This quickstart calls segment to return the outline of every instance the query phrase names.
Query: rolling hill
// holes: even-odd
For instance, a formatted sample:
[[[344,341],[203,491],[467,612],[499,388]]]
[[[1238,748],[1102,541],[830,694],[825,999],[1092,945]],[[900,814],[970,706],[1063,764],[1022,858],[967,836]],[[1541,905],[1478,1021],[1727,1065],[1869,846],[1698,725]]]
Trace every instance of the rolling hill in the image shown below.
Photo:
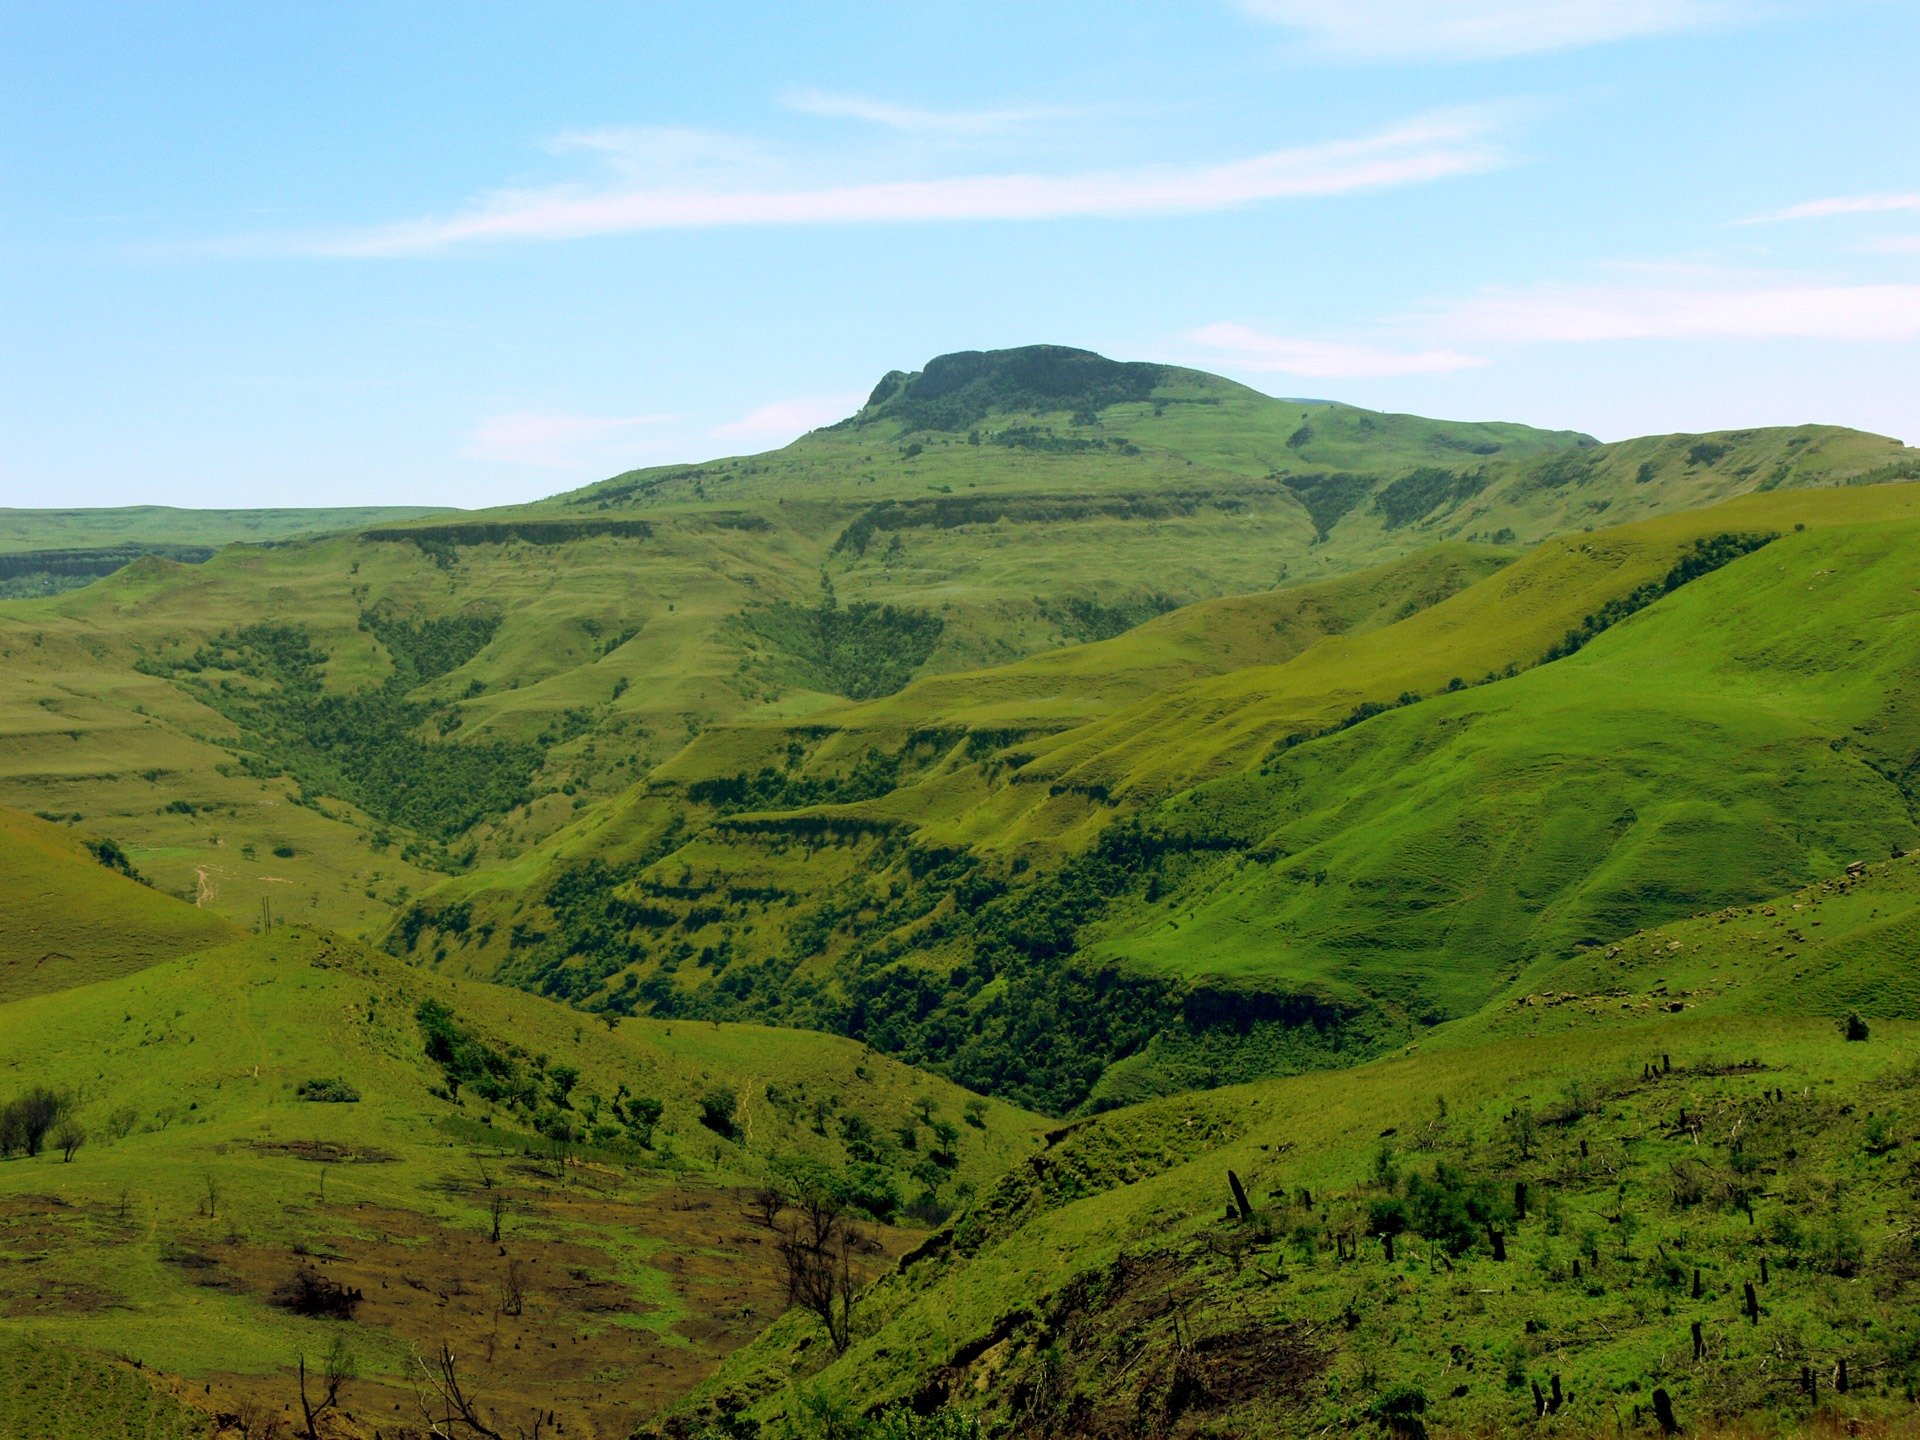
[[[1881,438],[1821,426],[1623,441],[1272,398],[1200,372],[1038,346],[949,356],[883,378],[858,413],[772,453],[633,472],[528,506],[454,514],[275,517],[249,538],[179,513],[12,521],[17,548],[148,552],[78,589],[0,602],[0,1025],[0,1421],[38,1436],[554,1434],[712,1440],[939,1440],[1071,1436],[1905,1433],[1920,1382],[1913,1153],[1920,1140],[1920,576],[1920,455]],[[300,1367],[351,1375],[318,1422],[300,1416]],[[474,1419],[424,1416],[459,1373]]]
[[[156,505],[113,509],[53,510],[0,509],[0,599],[52,594],[82,586],[149,554],[182,563],[200,563],[230,543],[271,543],[291,537],[444,513],[432,507],[362,507],[327,509],[181,510]]]
[[[1576,434],[1433,420],[1273,399],[1216,377],[1045,346],[941,359],[885,381],[858,414],[772,453],[633,473],[528,507],[380,522],[349,533],[230,549],[192,567],[149,556],[78,592],[0,605],[0,799],[113,834],[157,884],[249,921],[266,899],[286,915],[369,933],[442,874],[517,861],[716,726],[763,718],[797,722],[851,700],[883,700],[917,679],[996,666],[1114,635],[1181,604],[1331,580],[1446,542],[1505,548],[1748,493],[1855,485],[1916,473],[1914,453],[1881,438],[1821,427],[1598,444]],[[391,775],[414,781],[404,805]]]
[[[389,946],[606,1008],[803,1023],[842,1032],[1047,1110],[1359,1058],[1480,1005],[1519,967],[1629,929],[1777,890],[1915,840],[1910,681],[1917,640],[1907,562],[1920,490],[1885,486],[1764,496],[1543,545],[1472,584],[1429,584],[1444,554],[1252,601],[1265,654],[1220,641],[1221,670],[1125,701],[1123,676],[1153,672],[1184,611],[1107,642],[972,676],[924,681],[894,697],[792,723],[732,727],[705,734],[643,787],[515,867],[453,881],[406,912]],[[1087,1030],[1051,1033],[1043,1065],[1030,1059],[1047,1015],[1071,1013]],[[1199,626],[1223,638],[1256,631],[1224,620],[1221,601]],[[955,717],[909,705],[920,691],[967,706]],[[1325,634],[1299,619],[1345,612],[1360,622]]]
[[[731,1026],[629,1022],[613,1028],[512,990],[437,980],[332,936],[286,926],[247,936],[47,841],[35,821],[7,816],[7,859],[42,851],[34,869],[0,867],[4,912],[57,897],[83,942],[123,934],[114,964],[39,979],[37,994],[0,996],[0,1106],[40,1088],[62,1096],[80,1127],[70,1148],[56,1126],[37,1156],[0,1144],[0,1290],[0,1372],[14,1380],[86,1373],[90,1361],[49,1359],[46,1344],[133,1358],[202,1411],[261,1422],[293,1401],[295,1357],[319,1364],[340,1322],[305,1315],[286,1296],[304,1273],[353,1290],[356,1432],[413,1421],[414,1355],[448,1342],[484,1374],[489,1408],[502,1416],[554,1409],[571,1434],[616,1435],[685,1389],[780,1309],[778,1262],[749,1213],[752,1192],[783,1162],[801,1158],[851,1178],[877,1216],[912,1227],[988,1185],[1036,1139],[1039,1121],[831,1037]],[[99,1435],[85,1404],[31,1431],[45,1437]],[[912,1231],[881,1225],[872,1263],[912,1242]]]

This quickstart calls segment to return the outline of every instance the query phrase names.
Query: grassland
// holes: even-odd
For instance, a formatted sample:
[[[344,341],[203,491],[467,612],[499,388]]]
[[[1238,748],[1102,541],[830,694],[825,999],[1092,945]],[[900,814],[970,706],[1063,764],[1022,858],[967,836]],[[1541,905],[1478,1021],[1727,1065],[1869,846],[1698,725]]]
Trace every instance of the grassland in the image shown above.
[[[12,811],[0,810],[0,872],[7,876],[6,922],[0,929],[0,1002],[106,979],[225,941],[238,932],[219,918],[172,901],[114,867],[127,865],[121,853],[100,841],[89,843],[66,830]]]
[[[43,1085],[69,1097],[86,1134],[76,1150],[0,1161],[0,1344],[18,1374],[64,1374],[25,1338],[130,1358],[181,1383],[194,1403],[232,1415],[277,1412],[293,1397],[289,1366],[325,1355],[340,1322],[300,1317],[273,1298],[305,1264],[363,1292],[366,1307],[353,1327],[359,1407],[381,1424],[410,1417],[413,1353],[451,1342],[473,1362],[486,1346],[486,1391],[502,1414],[557,1408],[571,1433],[623,1436],[638,1416],[674,1397],[780,1309],[782,1281],[745,1198],[779,1156],[862,1169],[864,1193],[923,1199],[932,1216],[987,1185],[1034,1142],[1040,1122],[828,1036],[631,1020],[614,1028],[509,990],[435,980],[327,935],[284,927],[162,959],[172,932],[142,938],[115,877],[86,856],[67,856],[63,893],[147,946],[149,964],[0,1004],[0,1096]],[[442,1005],[462,1033],[511,1065],[513,1094],[457,1089],[428,1053],[420,1007]],[[6,870],[9,907],[41,879]],[[906,1232],[881,1227],[876,1258],[902,1249]],[[316,1079],[352,1096],[344,1102],[304,1098]],[[204,929],[208,918],[179,902],[151,896]],[[725,1093],[727,1122],[715,1129],[713,1096]],[[526,1291],[504,1315],[502,1286]],[[487,1239],[499,1201],[502,1242]]]
[[[865,705],[707,732],[637,791],[514,867],[452,883],[408,912],[404,949],[602,1007],[801,1023],[836,1030],[1051,1111],[1361,1058],[1440,1020],[1470,1013],[1534,960],[1703,908],[1756,899],[1915,840],[1909,688],[1916,644],[1907,561],[1920,490],[1880,486],[1767,495],[1537,546],[1522,559],[1444,548],[1347,579],[1175,612],[1113,639],[974,674],[932,678]],[[1091,1006],[1112,1019],[1030,1061],[1038,1013]],[[616,904],[553,904],[584,874]]]
[[[594,1436],[887,1440],[1118,1435],[1656,1433],[1658,1391],[1689,1433],[1906,1433],[1920,1376],[1914,1149],[1920,1142],[1920,694],[1920,456],[1881,438],[1821,427],[1625,441],[1274,400],[1210,376],[1034,346],[887,376],[858,414],[772,454],[639,471],[531,506],[454,515],[372,516],[179,564],[152,553],[81,589],[1,605],[0,1015],[0,1421],[49,1438],[289,1431],[297,1380],[345,1337],[356,1369],[327,1440],[408,1433],[421,1360],[451,1346],[494,1427]],[[863,1215],[851,1345],[796,1307],[758,1191],[804,1162]],[[5,1105],[42,1086],[80,1127],[30,1155]],[[226,544],[163,515],[97,534],[101,545]],[[352,1321],[298,1313],[314,1290],[351,1297]],[[43,526],[21,544],[86,547]]]
[[[1749,918],[1744,912],[1621,942],[1656,993],[1532,992],[1361,1068],[1179,1096],[1107,1114],[1074,1127],[868,1295],[865,1335],[846,1357],[821,1367],[802,1317],[789,1316],[740,1354],[685,1408],[676,1433],[727,1435],[727,1413],[819,1434],[821,1415],[856,1417],[892,1406],[968,1414],[996,1432],[1041,1436],[1311,1434],[1659,1433],[1657,1389],[1687,1433],[1907,1433],[1920,1369],[1912,1199],[1920,1062],[1912,1019],[1879,1020],[1855,1043],[1826,1002],[1774,985],[1773,960],[1712,943]],[[1900,904],[1910,924],[1915,870],[1911,861],[1754,910],[1804,914]],[[1911,950],[1856,972],[1882,1009],[1910,1012]],[[1746,1003],[1719,1007],[1701,997],[1701,974]],[[1236,1206],[1229,1171],[1249,1198]]]
[[[37,551],[106,549],[152,545],[221,547],[235,543],[266,543],[328,531],[349,530],[445,513],[440,507],[357,507],[201,510],[156,506],[134,506],[117,508],[49,509],[0,508],[0,555]]]
[[[1144,396],[1092,358],[1043,349],[985,357],[974,377],[927,410],[911,377],[854,417],[773,453],[635,473],[529,507],[363,524],[355,533],[233,547],[194,567],[149,558],[65,596],[0,603],[0,800],[115,835],[162,887],[247,922],[265,901],[303,920],[377,934],[391,909],[450,873],[516,861],[631,787],[710,727],[760,719],[796,721],[912,680],[999,666],[1112,634],[1168,607],[1333,579],[1447,542],[1503,548],[1753,492],[1843,486],[1908,474],[1915,457],[1889,440],[1821,427],[1595,445],[1578,435],[1277,401],[1218,378],[1161,366]],[[320,655],[322,689],[342,705],[394,678],[394,660],[368,616],[419,626],[495,616],[498,629],[480,652],[402,695],[427,747],[531,747],[525,779],[488,798],[461,831],[366,805],[391,791],[375,763],[357,774],[296,763],[285,736],[181,682],[181,663],[264,618],[296,628]],[[1130,699],[1177,674],[1177,662],[1107,688]],[[187,540],[186,519],[161,514],[141,534]],[[950,696],[928,694],[922,724],[951,709]],[[37,520],[32,542],[69,543]],[[243,693],[256,676],[221,675]]]

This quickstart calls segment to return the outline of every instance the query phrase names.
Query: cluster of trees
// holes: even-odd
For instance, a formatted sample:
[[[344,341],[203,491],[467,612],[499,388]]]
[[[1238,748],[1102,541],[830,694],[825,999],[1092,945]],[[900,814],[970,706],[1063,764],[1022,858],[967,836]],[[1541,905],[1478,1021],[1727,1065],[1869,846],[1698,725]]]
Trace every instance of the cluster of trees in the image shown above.
[[[748,612],[743,621],[754,634],[787,657],[810,686],[858,701],[890,695],[905,686],[934,650],[944,630],[944,619],[928,610],[860,602],[840,607],[829,593],[821,605],[805,606],[782,600]]]
[[[419,736],[454,711],[447,703],[410,700],[412,688],[470,658],[490,639],[499,617],[469,615],[416,623],[370,616],[361,623],[390,647],[395,669],[384,683],[345,693],[329,692],[321,677],[329,655],[315,646],[305,627],[261,623],[221,636],[180,662],[142,662],[142,670],[182,683],[241,728],[250,752],[248,766],[257,775],[291,775],[306,792],[336,795],[379,817],[446,843],[489,815],[502,814],[529,798],[531,779],[544,757],[538,745],[505,741],[434,743]],[[267,689],[203,677],[222,671],[272,683]]]
[[[35,1086],[0,1106],[0,1159],[19,1153],[29,1157],[38,1156],[49,1144],[61,1151],[64,1159],[70,1161],[74,1153],[85,1142],[86,1132],[74,1114],[69,1098],[42,1086]]]
[[[691,802],[713,806],[724,814],[750,810],[790,810],[821,804],[849,803],[884,796],[899,785],[902,756],[870,748],[847,775],[812,775],[792,767],[780,769],[765,765],[752,774],[738,774],[704,778],[689,785],[687,793]]]
[[[579,1070],[514,1045],[496,1046],[458,1022],[450,1008],[438,1001],[423,1000],[415,1011],[427,1055],[442,1068],[446,1097],[457,1101],[463,1088],[517,1114],[538,1133],[559,1146],[587,1143],[652,1148],[654,1128],[664,1110],[660,1100],[632,1095],[623,1081],[609,1101],[592,1092],[578,1092]]]

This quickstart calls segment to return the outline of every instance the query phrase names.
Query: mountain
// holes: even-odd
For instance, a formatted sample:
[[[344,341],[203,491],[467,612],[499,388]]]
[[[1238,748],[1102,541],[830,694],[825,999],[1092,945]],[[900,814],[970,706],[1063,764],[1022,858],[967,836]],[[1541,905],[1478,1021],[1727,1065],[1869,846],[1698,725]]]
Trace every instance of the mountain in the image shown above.
[[[282,915],[377,934],[391,909],[468,867],[515,866],[718,724],[806,718],[851,700],[880,700],[919,679],[993,667],[1111,636],[1180,605],[1339,578],[1446,541],[1511,549],[1599,523],[1692,508],[1745,491],[1853,485],[1914,473],[1920,460],[1890,440],[1820,427],[1597,445],[1576,434],[1378,414],[1338,404],[1276,400],[1217,377],[1166,366],[1130,366],[1055,346],[943,358],[884,382],[858,414],[770,454],[636,472],[531,506],[379,523],[350,533],[228,549],[195,566],[147,557],[80,591],[0,605],[0,797],[113,834],[160,887],[249,922],[266,902]]]
[[[1825,426],[1622,441],[1271,398],[1203,373],[1039,346],[951,355],[882,378],[858,413],[770,454],[637,471],[526,507],[356,520],[349,529],[242,544],[135,526],[101,541],[152,552],[68,592],[0,602],[0,1422],[40,1437],[433,1433],[737,1440],[978,1440],[982,1436],[1904,1433],[1920,1386],[1920,1266],[1912,1226],[1920,956],[1920,452]],[[224,544],[189,564],[159,546]]]
[[[1483,1004],[1517,968],[1643,925],[1773,892],[1920,839],[1913,814],[1920,745],[1911,717],[1920,623],[1908,601],[1920,489],[1899,485],[1768,495],[1544,544],[1506,565],[1460,568],[1447,551],[1247,602],[1243,626],[1220,601],[1189,630],[1182,611],[1102,644],[988,672],[927,680],[883,702],[708,731],[640,788],[509,871],[454,879],[403,913],[389,947],[603,1008],[805,1024],[838,1031],[1053,1113],[1229,1080],[1354,1061]],[[1172,633],[1215,635],[1214,674],[1174,680],[1153,666]],[[1169,679],[1141,696],[1123,689],[1131,673]]]

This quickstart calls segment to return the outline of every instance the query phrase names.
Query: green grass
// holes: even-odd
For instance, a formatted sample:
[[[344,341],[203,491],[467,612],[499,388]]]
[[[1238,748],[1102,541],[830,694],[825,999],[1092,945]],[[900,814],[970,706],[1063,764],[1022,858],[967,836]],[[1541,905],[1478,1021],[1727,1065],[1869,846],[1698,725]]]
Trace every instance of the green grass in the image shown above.
[[[47,1440],[198,1440],[211,1432],[209,1418],[176,1402],[130,1366],[91,1357],[74,1350],[37,1343],[24,1337],[0,1332],[0,1434]]]
[[[33,822],[17,824],[33,841],[53,848],[44,868],[0,868],[9,913],[53,877],[76,912],[72,928],[112,926],[129,947],[110,964],[0,1005],[0,1097],[40,1084],[70,1096],[87,1137],[70,1161],[57,1152],[0,1160],[0,1250],[34,1265],[0,1282],[0,1344],[20,1335],[139,1360],[176,1377],[254,1376],[275,1384],[296,1351],[326,1352],[328,1324],[299,1319],[230,1283],[209,1290],[180,1258],[201,1252],[296,1255],[344,1232],[374,1235],[405,1215],[428,1232],[485,1233],[488,1193],[474,1178],[489,1168],[510,1191],[515,1246],[586,1248],[622,1279],[623,1311],[674,1344],[688,1343],[676,1326],[708,1322],[662,1267],[674,1259],[613,1209],[672,1185],[756,1185],[776,1155],[807,1155],[835,1168],[850,1164],[847,1117],[860,1116],[875,1137],[878,1170],[904,1201],[928,1183],[922,1162],[935,1145],[925,1115],[954,1127],[953,1161],[930,1172],[949,1205],[991,1182],[1031,1144],[1042,1122],[998,1101],[984,1101],[834,1037],[742,1027],[628,1020],[616,1028],[518,992],[436,978],[323,934],[288,928],[206,946],[207,917],[108,873]],[[447,1006],[467,1032],[514,1061],[538,1093],[537,1108],[488,1101],[469,1086],[451,1100],[415,1014],[426,999]],[[592,1125],[618,1092],[661,1102],[649,1150]],[[399,1384],[410,1366],[406,1339],[361,1328],[354,1338],[366,1380]],[[201,927],[193,954],[145,910],[127,906],[118,886]],[[719,1086],[737,1097],[735,1133],[724,1138],[701,1123],[701,1099]],[[587,1133],[567,1170],[553,1168],[550,1119]],[[301,1097],[313,1080],[346,1080],[356,1101],[320,1104]],[[325,1170],[292,1152],[317,1142],[334,1148]],[[572,1194],[590,1204],[578,1215],[559,1202]],[[561,1097],[560,1066],[576,1074]]]
[[[226,550],[199,566],[149,557],[75,593],[0,603],[0,800],[0,874],[0,1101],[39,1084],[66,1094],[87,1134],[76,1152],[0,1159],[0,1429],[44,1394],[160,1436],[184,1421],[105,1355],[132,1357],[193,1396],[288,1399],[287,1365],[337,1332],[268,1302],[270,1283],[307,1261],[380,1288],[354,1338],[371,1416],[404,1401],[411,1350],[463,1313],[462,1351],[526,1339],[475,1376],[499,1402],[560,1404],[568,1428],[624,1433],[751,1331],[684,1416],[813,1437],[833,1407],[977,1410],[992,1433],[1099,1434],[1650,1432],[1657,1385],[1689,1429],[1910,1424],[1920,1369],[1912,1160],[1920,1140],[1920,873],[1917,804],[1920,486],[1911,450],[1824,427],[1625,441],[1277,401],[1197,373],[1045,350],[947,359],[885,383],[859,415],[774,454],[639,472],[537,505]],[[783,1156],[805,1156],[949,1221],[906,1263],[891,1231],[843,1358],[780,1300],[775,1260],[740,1211]],[[510,1258],[538,1269],[541,1288],[515,1330],[486,1298]],[[100,543],[195,543],[166,521]]]
[[[1664,1387],[1689,1431],[1731,1422],[1792,1434],[1816,1414],[1908,1423],[1920,1362],[1908,1190],[1920,1103],[1913,1023],[1887,1024],[1868,1044],[1848,1045],[1829,1022],[1680,1016],[1407,1055],[1349,1071],[1180,1097],[1090,1121],[1007,1181],[955,1227],[947,1244],[869,1293],[853,1350],[826,1365],[806,1319],[792,1315],[732,1361],[687,1409],[696,1420],[729,1395],[764,1419],[797,1415],[803,1393],[839,1399],[857,1411],[894,1402],[941,1403],[1043,1435],[1119,1433],[1143,1413],[1167,1435],[1378,1433],[1381,1404],[1411,1387],[1436,1433],[1524,1433],[1534,1422],[1533,1386],[1560,1380],[1567,1400],[1549,1428],[1567,1433],[1654,1433],[1651,1391]],[[1480,1188],[1506,1248],[1496,1262],[1484,1224],[1448,1244],[1409,1230],[1388,1262],[1372,1218],[1444,1164]],[[1250,1221],[1230,1215],[1229,1168],[1254,1198]],[[1762,1310],[1757,1324],[1745,1319],[1743,1285],[1753,1282]],[[1818,1376],[1819,1405],[1799,1392],[1803,1364]],[[1852,1390],[1833,1393],[1840,1359],[1850,1362]],[[1511,1114],[1535,1117],[1524,1153]],[[1513,1213],[1515,1182],[1528,1185],[1527,1216]],[[1707,1353],[1694,1358],[1688,1326],[1700,1322]]]
[[[1703,908],[1759,898],[1912,838],[1904,702],[1916,642],[1903,565],[1920,490],[1881,486],[1769,495],[1539,546],[1519,561],[1447,548],[1344,580],[1175,612],[1112,640],[973,674],[922,680],[896,696],[795,721],[714,730],[657,773],[654,782],[515,868],[459,882],[413,911],[407,940],[470,970],[599,1004],[837,1028],[1051,1111],[1362,1058],[1425,1024],[1470,1012],[1534,959]],[[1080,1002],[1077,979],[1141,1008],[1111,1031],[1091,1025],[1048,1052],[1062,1066],[1035,1089],[1026,1015]],[[584,920],[551,903],[565,877],[590,864],[629,909]],[[433,917],[447,903],[486,919],[449,936]],[[1782,537],[1744,558],[1723,536]]]
[[[83,820],[151,857],[157,883],[247,921],[265,900],[303,920],[377,933],[389,908],[466,859],[495,868],[583,822],[706,729],[748,720],[802,721],[850,696],[1038,656],[1164,606],[1329,580],[1444,542],[1517,545],[1756,490],[1833,486],[1906,474],[1913,455],[1889,440],[1821,427],[1593,445],[1582,436],[1277,401],[1217,378],[1161,366],[1148,396],[1072,373],[1095,363],[1043,353],[987,356],[980,399],[1057,408],[994,411],[970,430],[911,430],[885,405],[771,454],[640,472],[529,507],[404,521],[317,515],[272,523],[369,524],[364,532],[234,547],[195,567],[149,558],[69,595],[0,602],[0,801]],[[240,758],[260,745],[195,691],[155,676],[269,615],[326,653],[325,691],[347,705],[396,676],[392,654],[360,617],[380,612],[407,626],[443,624],[483,610],[501,619],[485,649],[404,696],[431,716],[410,735],[459,774],[489,745],[538,748],[531,777],[458,816],[373,813],[378,766],[300,791]],[[33,522],[18,541],[36,546],[233,539],[206,515],[116,514]],[[1196,668],[1173,647],[1166,667],[1068,686],[1058,707],[1045,700],[1046,675],[1001,677],[995,692],[1026,689],[1008,715],[1049,728],[1088,718],[1084,696],[1136,699]],[[953,688],[916,698],[909,684],[893,709],[911,729],[949,723]],[[984,826],[1001,826],[1004,809],[955,796],[943,803]],[[837,623],[817,615],[823,571],[838,601]],[[1047,814],[1038,839],[1076,828],[1072,816]],[[845,623],[891,613],[907,627]],[[1016,814],[1002,828],[1025,840],[1029,822]]]
[[[62,829],[14,812],[0,810],[0,874],[5,876],[5,923],[0,926],[0,1002],[106,979],[221,942],[235,933],[230,925],[213,915],[184,906],[101,864],[83,842]]]
[[[324,531],[345,530],[445,513],[438,507],[364,507],[197,510],[158,506],[56,509],[0,508],[0,554],[48,550],[77,550],[146,545],[222,546],[238,542],[263,543]]]

